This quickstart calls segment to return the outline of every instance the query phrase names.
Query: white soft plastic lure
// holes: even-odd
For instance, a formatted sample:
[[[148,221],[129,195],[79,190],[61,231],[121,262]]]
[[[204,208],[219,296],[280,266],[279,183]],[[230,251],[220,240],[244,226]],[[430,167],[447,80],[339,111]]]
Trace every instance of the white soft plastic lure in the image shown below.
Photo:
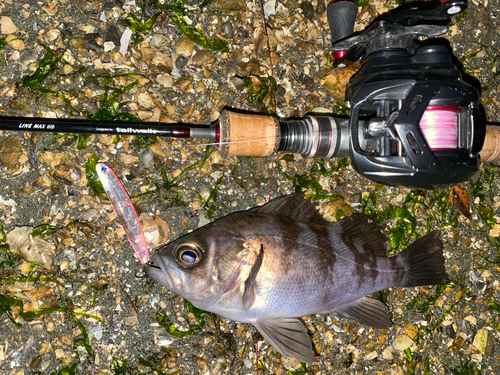
[[[96,171],[105,191],[124,230],[140,262],[144,264],[150,261],[150,257],[142,227],[134,207],[125,189],[112,169],[104,163],[98,163],[96,166]]]

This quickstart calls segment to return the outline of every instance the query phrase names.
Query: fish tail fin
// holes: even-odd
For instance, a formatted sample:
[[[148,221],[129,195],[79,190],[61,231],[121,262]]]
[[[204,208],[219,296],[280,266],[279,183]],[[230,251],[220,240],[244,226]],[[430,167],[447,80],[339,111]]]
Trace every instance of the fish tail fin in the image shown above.
[[[404,251],[398,255],[403,260],[406,270],[402,286],[407,287],[411,287],[429,285],[437,285],[446,284],[448,280],[445,269],[445,260],[443,254],[443,243],[439,237],[440,232],[436,230],[420,238],[414,242]]]

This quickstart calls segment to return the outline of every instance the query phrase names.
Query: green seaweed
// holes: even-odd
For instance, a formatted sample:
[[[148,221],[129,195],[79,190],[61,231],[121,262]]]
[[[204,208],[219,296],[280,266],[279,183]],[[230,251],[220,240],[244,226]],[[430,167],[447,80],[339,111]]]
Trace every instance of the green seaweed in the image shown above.
[[[23,301],[0,293],[0,315],[1,317],[4,313],[17,327],[21,327],[21,324],[17,323],[14,318],[12,312],[12,308],[16,307],[20,308],[19,309],[18,315],[25,320],[32,320],[39,317],[49,314],[53,312],[65,312],[65,308],[56,307],[44,308],[32,311],[25,312],[23,311],[24,305]]]
[[[54,74],[58,70],[62,69],[68,63],[62,59],[66,51],[65,49],[61,54],[57,54],[50,48],[42,44],[39,44],[45,49],[46,53],[42,60],[41,60],[37,69],[30,75],[26,76],[23,80],[23,86],[27,88],[32,93],[37,92],[59,96],[58,92],[48,88],[52,83],[46,83],[47,78]]]
[[[184,17],[188,14],[186,6],[183,1],[179,1],[174,5],[170,5],[160,4],[158,0],[147,0],[151,3],[158,9],[162,9],[167,11],[167,14],[171,21],[176,24],[181,32],[189,39],[196,44],[208,49],[225,53],[229,53],[229,44],[221,39],[211,38],[204,35],[202,31],[188,24]],[[200,8],[207,6],[210,1],[204,1],[200,6]]]
[[[315,159],[313,164],[308,172],[302,174],[290,175],[284,172],[280,162],[287,160],[283,158],[278,161],[277,166],[282,176],[292,182],[295,192],[301,192],[304,190],[309,190],[314,192],[312,193],[306,193],[305,197],[314,200],[325,200],[332,201],[341,200],[345,201],[344,197],[340,195],[331,193],[329,190],[323,188],[318,179],[319,176],[325,177],[329,177],[349,165],[349,161],[347,158],[337,159],[335,165],[331,160]],[[293,160],[290,157],[288,160]]]
[[[12,285],[18,283],[22,283],[20,282],[27,283],[31,282],[35,283],[38,282],[49,283],[47,282],[53,283],[62,288],[64,288],[64,285],[56,279],[43,276],[32,276],[28,275],[26,276],[22,275],[24,276],[12,276],[4,277],[0,279],[2,284],[8,285]],[[34,266],[37,263],[33,263]],[[30,272],[31,274],[31,269]]]
[[[168,333],[174,337],[179,338],[183,338],[199,332],[204,328],[205,324],[205,316],[214,317],[214,314],[207,312],[197,308],[191,304],[186,300],[184,300],[184,305],[188,312],[189,313],[193,314],[198,321],[198,324],[194,324],[188,323],[188,331],[179,331],[171,320],[166,314],[164,310],[160,308],[160,309],[155,316],[160,326],[164,328]],[[188,321],[190,319],[185,319]]]
[[[17,299],[1,294],[0,295],[0,317],[5,314],[9,319],[13,323],[18,327],[22,326],[21,325],[15,321],[15,320],[12,314],[12,308],[18,306],[21,310],[23,305],[23,304],[22,300]]]
[[[120,110],[125,104],[118,100],[119,97],[133,89],[139,83],[136,81],[120,87],[111,87],[115,79],[125,77],[134,77],[141,76],[137,73],[128,73],[112,75],[107,73],[103,73],[87,78],[98,86],[104,88],[104,95],[99,99],[100,108],[96,113],[92,114],[88,112],[84,112],[88,119],[92,121],[103,122],[121,121],[124,122],[139,123],[142,121],[136,116],[126,112],[120,112]]]
[[[408,348],[404,350],[405,357],[407,361],[407,375],[415,375],[416,365],[416,364],[414,361],[412,353],[410,348]]]
[[[133,137],[132,144],[137,150],[142,150],[148,148],[157,142],[157,137],[155,136],[146,136],[138,135]]]
[[[72,315],[72,318],[75,323],[78,327],[83,337],[84,338],[78,338],[75,342],[75,343],[80,345],[85,349],[89,356],[92,356],[92,350],[89,336],[83,324],[76,316]]]
[[[72,226],[78,225],[80,222],[79,220],[71,220],[67,225],[59,226],[52,225],[48,224],[43,224],[33,229],[30,236],[35,237],[39,236],[43,238],[44,238],[48,237],[65,228],[68,228]]]
[[[423,314],[427,313],[431,306],[433,306],[444,291],[447,287],[447,285],[437,285],[435,288],[435,293],[433,296],[429,296],[424,302],[420,304],[419,309],[420,313]]]
[[[77,373],[77,363],[73,363],[73,364],[65,366],[59,370],[51,373],[50,375],[76,375]]]
[[[144,23],[137,18],[133,13],[129,13],[125,19],[130,30],[136,33],[149,34],[154,26],[157,20],[161,13],[157,13],[152,16],[149,20]],[[142,42],[145,39],[141,36],[137,34],[131,44],[133,46],[135,46]]]
[[[369,0],[356,0],[356,4],[361,7],[366,6],[369,4]]]
[[[202,31],[191,26],[187,23],[183,16],[179,16],[178,14],[174,13],[169,13],[168,15],[171,21],[175,23],[179,28],[180,31],[189,39],[196,44],[204,48],[225,53],[229,53],[229,44],[221,39],[210,38],[204,35]]]
[[[89,188],[91,194],[98,197],[102,199],[108,200],[108,198],[102,184],[98,179],[96,170],[96,166],[99,161],[100,157],[97,155],[93,154],[89,156],[89,157],[85,165],[85,168],[87,180],[87,185]]]
[[[249,90],[248,99],[250,103],[254,104],[258,102],[262,102],[268,95],[273,98],[277,90],[277,84],[276,80],[272,77],[259,77],[260,83],[260,88],[257,90],[252,79],[249,77],[242,77],[246,88]]]
[[[302,369],[300,370],[292,370],[288,371],[287,375],[304,375],[312,373],[308,370],[306,363],[300,362]]]
[[[481,369],[481,365],[477,364],[475,364],[469,359],[468,359],[464,362],[462,358],[460,360],[460,364],[458,367],[450,368],[449,369],[452,375],[481,375],[482,373]]]
[[[347,107],[336,102],[334,105],[333,112],[335,115],[340,116],[347,116],[349,115],[349,111]]]
[[[413,190],[408,193],[401,205],[390,204],[385,208],[381,209],[379,206],[379,195],[384,186],[379,185],[361,200],[361,212],[368,215],[377,223],[389,222],[391,224],[386,227],[391,236],[390,247],[392,252],[406,248],[410,243],[412,238],[416,239],[420,236],[417,232],[417,216],[420,212],[425,211],[427,215],[426,224],[426,233],[430,232],[436,225],[443,226],[454,226],[458,225],[458,214],[449,201],[449,189],[445,189],[440,191],[433,191]]]
[[[217,180],[214,187],[208,197],[205,200],[198,192],[198,198],[203,205],[203,209],[208,210],[205,216],[207,219],[211,219],[219,207],[216,202],[219,189],[225,176],[222,174]]]

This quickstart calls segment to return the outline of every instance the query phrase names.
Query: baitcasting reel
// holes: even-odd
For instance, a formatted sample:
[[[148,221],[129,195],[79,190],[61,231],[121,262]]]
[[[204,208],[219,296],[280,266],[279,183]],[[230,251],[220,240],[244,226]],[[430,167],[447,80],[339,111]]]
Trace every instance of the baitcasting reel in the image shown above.
[[[451,17],[465,10],[468,1],[462,0],[413,2],[390,13],[359,34],[352,35],[358,8],[353,1],[342,0],[331,2],[327,9],[333,44],[332,56],[339,68],[361,59],[361,68],[351,79],[346,89],[346,103],[350,111],[349,118],[309,115],[298,121],[275,121],[274,125],[260,124],[257,118],[246,128],[230,113],[223,113],[219,122],[220,137],[216,138],[223,156],[248,155],[270,155],[276,151],[299,153],[306,157],[330,158],[336,156],[350,156],[353,167],[362,175],[381,184],[400,185],[429,189],[454,185],[470,178],[480,167],[479,153],[485,140],[486,128],[479,106],[479,93],[475,88],[462,80],[461,73],[453,63],[448,48],[432,39],[421,42],[419,38],[432,38],[445,34],[449,28],[438,24],[448,22]],[[488,143],[494,151],[482,160],[494,160],[499,157],[497,130],[488,126]],[[243,136],[246,131],[253,133],[254,139],[269,140],[258,144]],[[262,115],[264,123],[272,120]],[[240,147],[242,140],[250,141]]]
[[[346,90],[346,103],[350,111],[348,126],[341,120],[336,119],[337,145],[333,155],[350,155],[353,167],[361,174],[372,180],[383,184],[412,186],[429,189],[452,185],[470,178],[480,167],[479,152],[483,146],[486,128],[479,106],[479,93],[475,88],[462,80],[460,72],[453,63],[448,48],[431,39],[420,43],[419,38],[425,37],[432,38],[445,34],[449,28],[438,24],[450,21],[451,17],[466,9],[467,0],[442,0],[430,2],[413,2],[387,15],[359,34],[352,35],[358,5],[351,1],[334,1],[327,9],[333,44],[332,55],[337,66],[342,67],[361,59],[362,66],[358,73],[352,77]]]

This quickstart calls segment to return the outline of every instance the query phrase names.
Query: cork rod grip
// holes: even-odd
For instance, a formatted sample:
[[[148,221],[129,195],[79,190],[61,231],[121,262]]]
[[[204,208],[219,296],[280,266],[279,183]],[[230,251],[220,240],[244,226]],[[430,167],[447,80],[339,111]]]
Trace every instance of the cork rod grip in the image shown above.
[[[490,125],[486,125],[486,134],[483,147],[479,154],[482,162],[487,162],[500,163],[500,126]]]
[[[223,110],[219,118],[220,134],[220,144],[219,151],[222,157],[243,156],[269,156],[277,152],[280,141],[280,131],[279,122],[274,118],[269,116],[245,114]]]

